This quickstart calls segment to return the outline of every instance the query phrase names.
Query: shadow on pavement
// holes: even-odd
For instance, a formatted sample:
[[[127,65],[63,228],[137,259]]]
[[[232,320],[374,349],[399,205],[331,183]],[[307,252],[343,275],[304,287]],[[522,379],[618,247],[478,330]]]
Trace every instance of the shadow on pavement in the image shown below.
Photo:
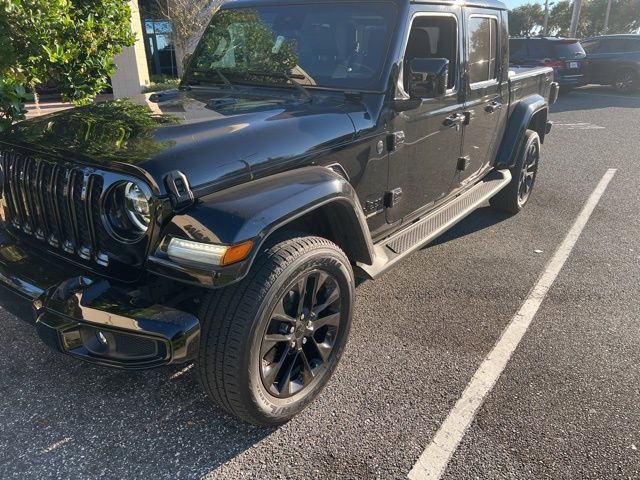
[[[628,95],[623,95],[616,92],[612,87],[606,86],[589,86],[577,89],[569,93],[561,94],[556,104],[551,107],[551,113],[558,113],[614,107],[619,108],[640,108],[640,94]]]
[[[80,363],[68,357],[50,351],[39,341],[33,326],[0,309],[0,322],[3,326],[3,339],[0,343],[0,397],[0,478],[199,478],[246,450],[273,432],[273,428],[260,428],[241,423],[228,415],[208,400],[197,380],[194,367],[185,372],[184,366],[141,372],[125,372]]]
[[[497,211],[490,207],[486,206],[477,210],[470,215],[451,229],[424,247],[424,249],[434,246],[443,244],[456,239],[461,238],[492,226],[512,217],[513,215]]]

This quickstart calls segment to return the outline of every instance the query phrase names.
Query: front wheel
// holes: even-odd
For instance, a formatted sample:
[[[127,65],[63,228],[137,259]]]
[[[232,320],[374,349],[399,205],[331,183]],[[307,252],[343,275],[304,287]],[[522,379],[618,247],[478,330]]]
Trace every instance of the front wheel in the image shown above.
[[[514,214],[520,212],[525,206],[529,200],[536,180],[541,149],[541,143],[538,133],[532,130],[527,130],[525,134],[525,142],[514,167],[511,169],[512,177],[511,182],[496,195],[490,201],[491,206],[499,210]]]
[[[203,329],[198,365],[200,380],[208,394],[227,411],[243,420],[253,424],[270,425],[286,422],[306,407],[324,388],[336,367],[345,346],[351,325],[354,290],[354,278],[350,263],[338,246],[323,238],[308,236],[289,236],[263,249],[247,277],[238,284],[211,294],[203,306],[201,314]]]

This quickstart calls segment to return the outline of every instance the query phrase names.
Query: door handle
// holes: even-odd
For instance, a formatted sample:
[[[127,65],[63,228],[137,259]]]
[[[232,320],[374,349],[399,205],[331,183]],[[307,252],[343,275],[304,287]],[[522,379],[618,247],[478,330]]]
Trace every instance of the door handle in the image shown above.
[[[446,118],[444,122],[444,126],[449,128],[457,126],[464,124],[466,119],[466,115],[462,113],[456,113]]]
[[[486,105],[485,110],[486,112],[491,114],[502,108],[502,104],[500,102],[494,101]]]

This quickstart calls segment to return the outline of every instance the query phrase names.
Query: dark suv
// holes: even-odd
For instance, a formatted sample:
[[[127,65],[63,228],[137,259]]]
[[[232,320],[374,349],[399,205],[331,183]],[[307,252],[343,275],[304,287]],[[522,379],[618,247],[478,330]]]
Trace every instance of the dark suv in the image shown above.
[[[588,55],[585,68],[585,72],[588,83],[611,85],[622,93],[634,93],[640,86],[640,35],[630,35],[614,35],[594,37],[585,40],[582,44]]]
[[[584,61],[586,54],[578,40],[558,37],[537,37],[533,38],[510,38],[510,66],[522,67],[545,66],[553,68],[556,82],[560,84],[562,91],[567,91],[586,84],[583,68]]]

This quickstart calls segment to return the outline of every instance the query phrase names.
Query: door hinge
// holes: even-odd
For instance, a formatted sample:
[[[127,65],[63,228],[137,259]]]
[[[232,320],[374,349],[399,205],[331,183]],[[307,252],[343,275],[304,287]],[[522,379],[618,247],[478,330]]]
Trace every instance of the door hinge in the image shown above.
[[[457,163],[457,170],[460,171],[464,171],[469,167],[470,163],[470,158],[467,154],[467,156],[459,157]]]
[[[385,208],[391,208],[395,205],[401,200],[403,193],[402,188],[395,188],[394,190],[386,192],[384,197],[385,201]]]
[[[387,148],[389,152],[395,151],[399,145],[405,143],[405,135],[404,131],[398,131],[388,135],[387,142]]]

